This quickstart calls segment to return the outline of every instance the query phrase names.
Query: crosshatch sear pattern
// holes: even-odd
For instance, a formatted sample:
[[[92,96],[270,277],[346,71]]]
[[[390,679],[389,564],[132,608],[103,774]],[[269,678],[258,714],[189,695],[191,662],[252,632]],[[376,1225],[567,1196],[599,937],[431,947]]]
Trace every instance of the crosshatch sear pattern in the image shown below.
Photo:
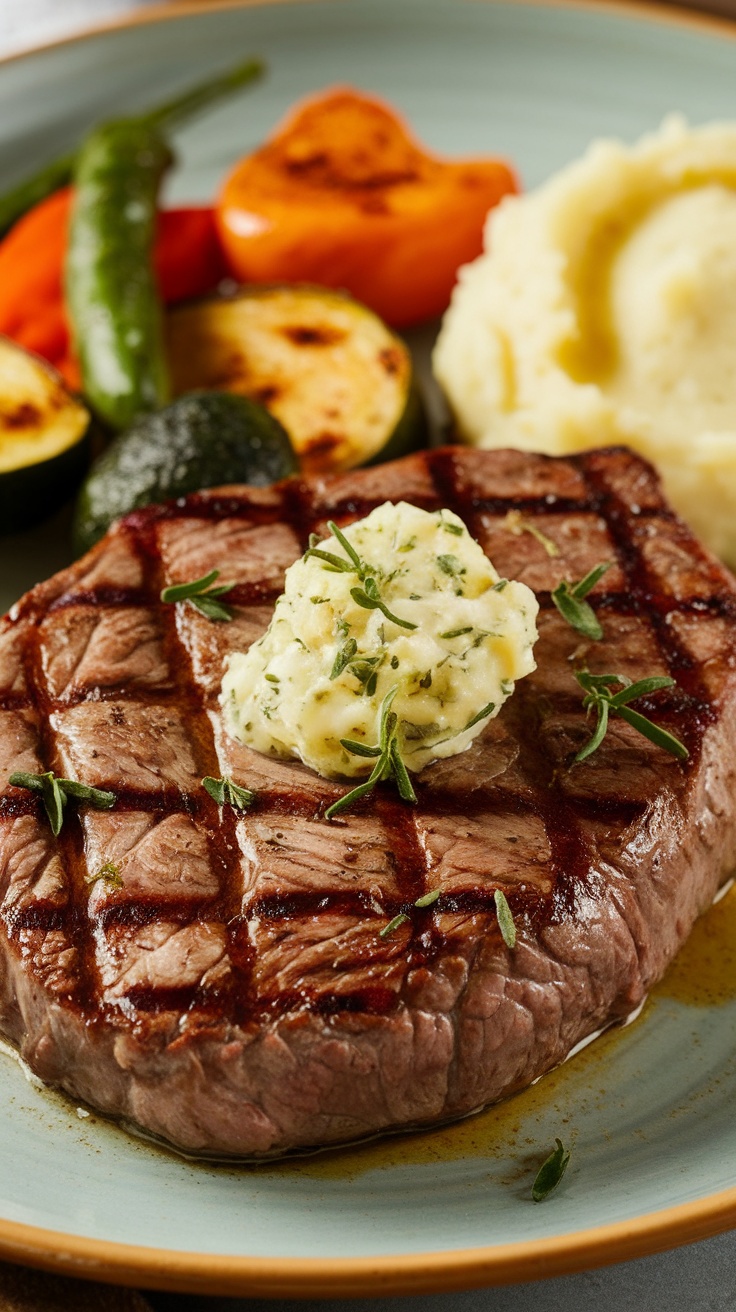
[[[734,685],[736,595],[732,581],[667,507],[652,469],[629,453],[611,448],[560,461],[530,454],[447,448],[379,468],[266,489],[222,488],[128,516],[84,559],[26,595],[0,624],[0,1027],[43,1079],[192,1153],[257,1156],[448,1119],[501,1098],[556,1065],[580,1039],[636,1009],[731,869],[736,855]],[[417,806],[404,805],[388,785],[329,823],[323,813],[344,789],[298,764],[262,756],[228,737],[217,704],[223,662],[230,649],[244,649],[265,630],[286,569],[330,516],[345,526],[388,498],[457,510],[502,573],[526,581],[540,596],[538,667],[465,754],[432,765],[417,779]],[[678,687],[652,696],[641,708],[684,740],[691,755],[684,766],[618,720],[589,761],[570,766],[588,733],[575,668],[639,677],[672,673]],[[55,771],[116,793],[110,812],[71,804],[60,836],[54,839],[35,796],[6,782],[15,769]],[[601,643],[586,641],[560,619],[549,594],[562,579],[577,579],[604,559],[614,563],[590,595],[605,630]],[[212,623],[187,604],[161,605],[160,588],[215,570],[233,586],[233,623]],[[200,784],[204,775],[226,775],[257,794],[247,814],[218,808]],[[503,945],[492,896],[499,887],[507,896],[519,933],[514,951]],[[514,532],[508,511],[518,511],[558,548],[551,555],[538,535]],[[386,938],[379,932],[402,909],[410,917]],[[438,888],[439,900],[416,910],[417,897]],[[119,879],[95,878],[111,864]]]

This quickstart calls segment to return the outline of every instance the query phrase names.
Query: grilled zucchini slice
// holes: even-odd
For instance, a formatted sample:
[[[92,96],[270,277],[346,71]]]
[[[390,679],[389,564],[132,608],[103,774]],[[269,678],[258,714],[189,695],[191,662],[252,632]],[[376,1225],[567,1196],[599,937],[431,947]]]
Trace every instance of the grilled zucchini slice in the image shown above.
[[[89,459],[90,413],[82,403],[67,390],[61,378],[51,366],[4,337],[0,337],[0,533],[5,534],[30,527],[54,511],[72,495],[82,478]]]
[[[245,395],[265,405],[286,428],[304,473],[341,471],[398,457],[427,443],[426,416],[414,380],[411,356],[405,344],[370,310],[343,294],[307,286],[242,288],[232,295],[207,298],[174,308],[167,318],[168,361],[175,395],[196,389],[215,388]]]

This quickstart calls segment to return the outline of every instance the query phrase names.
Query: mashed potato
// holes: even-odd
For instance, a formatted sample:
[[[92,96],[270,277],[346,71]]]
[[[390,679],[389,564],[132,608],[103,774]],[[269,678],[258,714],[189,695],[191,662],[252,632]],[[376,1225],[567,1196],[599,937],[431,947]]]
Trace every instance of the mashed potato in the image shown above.
[[[526,197],[505,199],[487,222],[485,254],[462,271],[435,350],[435,369],[466,440],[484,447],[513,446],[560,455],[607,443],[626,443],[658,465],[671,501],[715,551],[736,566],[736,124],[715,124],[693,130],[677,117],[630,149],[613,140],[594,143],[585,156]]]
[[[284,594],[279,598],[268,631],[247,653],[231,655],[223,682],[222,701],[231,733],[260,752],[298,758],[326,777],[367,775],[376,760],[347,752],[340,739],[376,745],[382,700],[394,690],[393,710],[399,715],[402,757],[409,770],[418,771],[434,759],[463,752],[514,691],[515,681],[534,670],[537,604],[534,594],[521,582],[501,580],[481,548],[452,511],[428,512],[404,502],[383,505],[346,529],[346,537],[376,585],[382,605],[370,604],[340,542],[329,536],[316,549],[345,562],[344,570],[334,568],[322,556],[308,553],[287,570]]]

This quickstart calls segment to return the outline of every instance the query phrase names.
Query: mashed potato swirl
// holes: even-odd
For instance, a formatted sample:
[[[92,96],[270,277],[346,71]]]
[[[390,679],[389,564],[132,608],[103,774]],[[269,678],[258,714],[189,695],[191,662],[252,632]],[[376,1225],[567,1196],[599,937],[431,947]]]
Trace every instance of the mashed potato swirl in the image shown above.
[[[717,124],[691,129],[677,117],[629,149],[614,140],[594,143],[585,156],[526,197],[507,199],[488,219],[485,254],[462,272],[435,351],[435,367],[465,439],[483,447],[511,446],[561,455],[608,443],[628,445],[657,464],[673,504],[717,553],[736,565],[736,124]]]

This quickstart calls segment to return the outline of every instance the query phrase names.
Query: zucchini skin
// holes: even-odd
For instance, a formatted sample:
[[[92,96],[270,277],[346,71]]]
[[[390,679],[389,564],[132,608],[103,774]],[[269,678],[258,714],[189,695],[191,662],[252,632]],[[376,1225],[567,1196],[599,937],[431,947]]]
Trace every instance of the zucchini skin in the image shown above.
[[[412,377],[403,413],[384,445],[375,454],[371,459],[363,462],[365,468],[403,457],[428,446],[430,434],[429,422],[422,395],[416,380]]]
[[[211,391],[188,393],[155,414],[141,415],[129,431],[117,435],[95,462],[80,491],[75,510],[73,529],[74,546],[80,554],[101,538],[115,519],[143,506],[162,502],[209,487],[235,483],[266,486],[298,472],[298,464],[285,429],[264,407],[246,397]]]
[[[152,260],[160,180],[174,157],[162,137],[144,121],[130,119],[104,125],[89,135],[78,156],[66,271],[66,296],[86,396],[99,417],[114,429],[124,428],[140,413],[165,405],[170,393],[163,337],[163,317]]]

